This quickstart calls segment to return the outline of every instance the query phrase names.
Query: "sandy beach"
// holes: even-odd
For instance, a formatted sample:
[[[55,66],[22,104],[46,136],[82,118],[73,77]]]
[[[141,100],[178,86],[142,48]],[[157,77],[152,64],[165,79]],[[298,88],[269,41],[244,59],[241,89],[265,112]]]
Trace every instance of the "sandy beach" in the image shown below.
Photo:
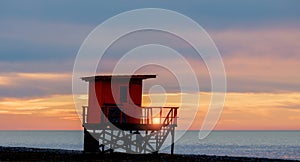
[[[273,161],[271,162],[280,161],[292,161],[294,160],[271,159],[263,158],[241,157],[218,156],[198,155],[184,155],[178,154],[174,155],[166,154],[143,154],[137,155],[133,154],[115,153],[110,154],[108,153],[105,154],[101,153],[85,153],[82,151],[65,150],[55,149],[40,149],[36,148],[14,147],[0,147],[0,161],[60,161],[118,161],[123,161],[127,162],[132,161],[188,161],[252,161],[250,162],[257,161]]]

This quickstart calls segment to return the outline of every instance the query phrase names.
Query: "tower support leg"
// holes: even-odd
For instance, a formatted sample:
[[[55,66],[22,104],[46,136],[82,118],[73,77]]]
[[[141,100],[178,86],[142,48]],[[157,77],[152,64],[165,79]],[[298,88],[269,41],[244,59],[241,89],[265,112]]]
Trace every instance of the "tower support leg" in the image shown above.
[[[174,141],[175,131],[174,127],[172,127],[171,132],[171,155],[175,154],[174,153]]]
[[[99,149],[99,141],[89,133],[85,127],[84,129],[84,152],[97,152],[101,151]]]

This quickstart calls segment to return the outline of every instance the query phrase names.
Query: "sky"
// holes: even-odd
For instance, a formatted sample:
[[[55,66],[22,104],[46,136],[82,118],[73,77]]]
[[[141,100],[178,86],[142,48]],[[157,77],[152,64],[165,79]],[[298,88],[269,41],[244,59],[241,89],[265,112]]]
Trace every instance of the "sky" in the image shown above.
[[[300,130],[300,77],[299,73],[300,47],[300,2],[295,0],[283,1],[258,0],[246,1],[231,0],[227,1],[148,1],[140,1],[136,0],[128,2],[114,1],[105,2],[99,1],[79,1],[73,0],[55,1],[18,1],[0,0],[0,124],[0,130],[68,130],[81,129],[81,123],[75,110],[72,98],[72,74],[74,62],[78,51],[83,41],[92,30],[107,19],[120,13],[134,9],[147,8],[162,8],[176,11],[189,17],[202,26],[208,33],[218,48],[223,60],[227,77],[227,94],[224,108],[215,130]],[[199,69],[201,104],[193,124],[190,129],[200,129],[210,101],[210,82],[204,64],[195,62],[195,67]],[[107,53],[107,58],[117,58],[112,54]],[[144,104],[147,104],[148,95],[144,95]],[[176,103],[178,99],[172,98],[169,103]],[[192,57],[189,61],[195,61]],[[168,37],[164,39],[173,39]]]

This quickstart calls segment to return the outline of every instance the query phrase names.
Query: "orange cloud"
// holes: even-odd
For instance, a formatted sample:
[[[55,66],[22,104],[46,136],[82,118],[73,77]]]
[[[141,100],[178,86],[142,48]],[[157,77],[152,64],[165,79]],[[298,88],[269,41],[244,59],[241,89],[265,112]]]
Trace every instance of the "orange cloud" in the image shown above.
[[[81,129],[81,124],[73,104],[72,95],[56,95],[52,96],[47,96],[40,98],[2,98],[0,101],[0,121],[4,123],[10,122],[10,128],[6,125],[0,126],[0,129],[36,129],[44,130],[51,129],[64,129],[68,130],[77,129]],[[25,121],[21,119],[27,119]]]
[[[300,92],[271,93],[238,93],[230,92],[226,94],[226,102],[220,118],[215,128],[218,130],[300,130],[300,122],[299,118],[300,114]],[[197,105],[192,103],[188,106],[184,107],[180,107],[178,129],[183,129],[192,119],[193,123],[189,129],[197,130],[200,129],[204,119],[208,111],[209,105],[211,101],[211,93],[205,92],[200,92],[200,99],[199,108],[195,118],[193,119],[194,113],[191,108]],[[177,106],[180,105],[180,94],[174,95],[167,95],[167,97],[165,105]],[[144,103],[148,103],[151,101],[147,95],[143,95]]]
[[[11,84],[10,79],[8,77],[4,76],[0,76],[0,86],[6,86],[10,84]]]
[[[220,130],[300,130],[300,92],[295,92],[293,93],[227,93],[225,106],[215,129]],[[0,101],[0,123],[9,123],[0,126],[0,129],[44,129],[42,130],[51,129],[81,129],[81,122],[77,115],[73,102],[72,95],[55,95],[39,98],[25,98],[21,99],[15,98],[2,98]],[[190,128],[194,130],[200,129],[208,109],[210,101],[211,94],[207,92],[200,92],[200,98],[199,107],[197,112],[193,112],[191,108],[196,105],[192,103],[184,107],[180,107],[178,123],[178,129],[181,129],[189,124],[189,120],[193,122]],[[166,99],[159,104],[162,106],[180,106],[180,94],[173,93],[171,94],[166,94]],[[148,95],[143,95],[143,103],[146,107],[151,101]],[[82,105],[85,105],[86,95],[82,95],[81,99]],[[155,97],[159,96],[161,94],[154,94],[152,100],[157,101]]]
[[[66,80],[71,78],[71,74],[63,73],[2,73],[0,79],[0,86],[15,85],[20,84],[18,83],[24,81],[29,80],[33,80],[37,81],[50,80],[54,81],[57,80],[61,81],[62,80]]]
[[[300,114],[300,93],[227,93],[227,95],[224,109],[215,129],[224,130],[300,130],[300,122],[299,118]],[[202,105],[200,108],[204,106],[203,111],[199,111],[197,115],[197,119],[194,123],[191,129],[200,129],[204,117],[207,112],[207,109],[204,109],[208,106],[209,100],[202,100]],[[206,96],[210,96],[207,92]]]
[[[53,80],[57,79],[61,80],[68,79],[71,77],[71,74],[63,73],[16,73],[16,76],[18,76],[22,78],[30,79],[35,80],[37,79],[42,80],[49,80],[49,79]]]

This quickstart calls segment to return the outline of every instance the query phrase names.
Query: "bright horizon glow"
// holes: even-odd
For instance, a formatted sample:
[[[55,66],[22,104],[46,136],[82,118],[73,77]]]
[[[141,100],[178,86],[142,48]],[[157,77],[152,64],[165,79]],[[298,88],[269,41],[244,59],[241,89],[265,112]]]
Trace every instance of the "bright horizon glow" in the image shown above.
[[[223,112],[214,130],[300,130],[299,119],[300,110],[294,107],[300,103],[300,93],[291,92],[291,93],[286,92],[284,93],[228,93]],[[1,109],[0,114],[0,122],[8,124],[0,125],[0,130],[82,130],[81,123],[73,104],[72,95],[55,95],[42,98],[26,98],[22,99],[12,98],[0,99],[0,105]],[[201,98],[199,110],[195,119],[189,130],[199,130],[207,110],[210,100],[210,93],[206,92],[201,92],[200,95]],[[188,107],[179,109],[179,117],[178,130],[180,130],[182,125],[186,124],[184,120],[190,116]],[[175,105],[179,100],[179,95],[175,95],[172,93],[169,95],[167,94],[166,104]],[[149,98],[147,95],[143,95],[143,105],[149,104]],[[82,102],[84,106],[87,98],[83,97]],[[154,119],[154,123],[160,123]]]
[[[99,24],[111,17],[122,12],[145,7],[154,7],[177,11],[191,18],[204,27],[216,44],[222,56],[227,76],[227,96],[224,109],[214,130],[300,130],[300,77],[299,73],[300,65],[300,18],[299,1],[278,1],[274,2],[254,0],[250,2],[238,1],[219,1],[217,5],[215,1],[192,1],[190,5],[183,1],[161,2],[162,1],[117,3],[113,1],[94,1],[89,4],[85,2],[61,1],[48,1],[46,6],[43,1],[1,1],[0,22],[0,123],[0,130],[82,130],[82,125],[74,107],[72,96],[72,69],[77,51],[88,34]],[[162,39],[174,46],[178,47],[180,53],[185,56],[199,71],[198,77],[201,94],[199,112],[190,130],[200,129],[210,100],[210,83],[209,73],[204,63],[194,58],[190,48],[175,40],[162,36]],[[134,37],[113,51],[104,64],[104,74],[106,68],[110,68],[124,49],[138,38]],[[108,28],[103,39],[109,38],[112,32],[128,27],[128,21],[124,21],[122,25]],[[176,106],[178,102],[178,93],[168,94],[166,106]],[[180,120],[184,125],[189,113],[189,107],[181,108]],[[166,78],[161,80],[171,87],[177,86],[170,82],[170,75],[162,75]],[[150,103],[146,93],[143,97],[143,103],[146,107]],[[87,98],[87,94],[81,94],[78,100],[84,102]],[[146,39],[140,39],[141,44],[155,35],[145,35]],[[187,28],[185,32],[192,37],[196,34]],[[156,69],[146,69],[145,73],[155,73]],[[176,59],[170,58],[169,62],[176,65]],[[182,68],[178,72],[185,74]],[[166,23],[158,21],[159,25]],[[90,65],[89,60],[85,64]],[[154,94],[153,99],[158,96]]]

